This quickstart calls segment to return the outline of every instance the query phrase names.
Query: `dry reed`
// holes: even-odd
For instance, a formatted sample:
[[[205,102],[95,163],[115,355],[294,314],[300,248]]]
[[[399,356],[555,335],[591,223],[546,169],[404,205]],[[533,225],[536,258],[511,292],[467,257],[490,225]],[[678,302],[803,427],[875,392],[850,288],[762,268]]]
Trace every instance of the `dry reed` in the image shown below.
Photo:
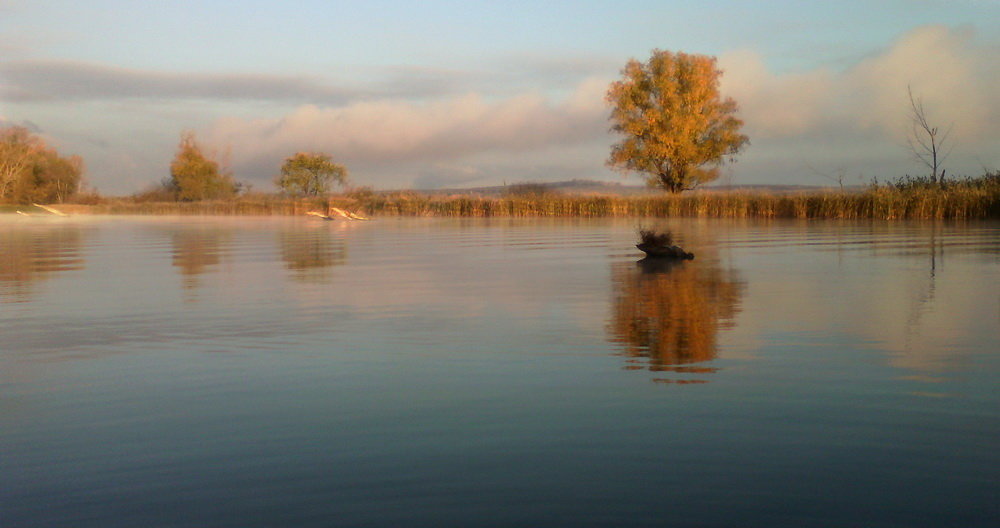
[[[372,216],[523,217],[668,217],[882,219],[973,219],[1000,218],[1000,178],[995,171],[979,178],[941,185],[907,184],[902,180],[886,185],[873,185],[859,191],[822,191],[794,194],[777,194],[739,191],[725,192],[695,192],[677,195],[613,196],[587,196],[552,193],[511,193],[498,197],[463,195],[440,196],[411,191],[387,193],[371,192],[337,195],[328,198],[294,199],[274,195],[256,194],[223,201],[189,202],[144,202],[131,199],[107,199],[97,204],[60,206],[67,212],[87,212],[99,214],[248,215],[300,215],[332,206]]]

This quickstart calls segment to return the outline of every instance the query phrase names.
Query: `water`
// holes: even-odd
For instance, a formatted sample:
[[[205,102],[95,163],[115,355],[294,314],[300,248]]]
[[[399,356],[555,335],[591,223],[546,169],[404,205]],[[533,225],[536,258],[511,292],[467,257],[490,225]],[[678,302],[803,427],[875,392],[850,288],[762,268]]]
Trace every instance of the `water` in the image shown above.
[[[382,219],[366,223],[337,223],[294,218],[0,218],[0,526],[996,526],[998,519],[1000,411],[996,383],[1000,360],[1000,224],[662,221],[697,258],[679,265],[639,262],[632,220]]]

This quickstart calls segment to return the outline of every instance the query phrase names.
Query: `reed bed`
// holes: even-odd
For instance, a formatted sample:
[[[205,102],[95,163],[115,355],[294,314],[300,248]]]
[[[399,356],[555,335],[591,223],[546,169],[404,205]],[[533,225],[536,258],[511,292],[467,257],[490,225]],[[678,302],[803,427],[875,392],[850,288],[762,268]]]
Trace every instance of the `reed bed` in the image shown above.
[[[997,189],[899,190],[881,187],[861,192],[828,192],[786,195],[734,192],[709,192],[673,195],[633,197],[548,195],[535,197],[499,197],[495,198],[463,196],[437,197],[409,193],[400,195],[384,195],[353,203],[347,199],[339,206],[359,208],[372,215],[422,216],[523,217],[699,217],[744,218],[911,219],[965,219],[1000,218],[1000,193]]]
[[[167,202],[137,201],[119,198],[105,199],[93,204],[64,204],[56,206],[64,212],[80,214],[149,215],[236,216],[240,215],[253,216],[283,216],[304,215],[307,211],[320,210],[325,211],[331,201],[324,199],[292,199],[277,197],[239,197],[235,199],[191,202]]]
[[[411,191],[389,193],[365,192],[310,199],[293,199],[274,195],[256,194],[223,201],[187,202],[148,202],[126,199],[108,199],[96,204],[59,206],[69,213],[159,215],[301,215],[310,210],[324,210],[331,206],[375,216],[510,217],[681,217],[835,219],[975,219],[1000,218],[1000,176],[995,171],[979,178],[950,183],[946,186],[901,180],[891,184],[873,185],[858,191],[823,191],[795,194],[774,194],[758,192],[692,192],[679,195],[601,196],[566,195],[558,193],[529,193],[490,197],[466,195],[440,196]]]

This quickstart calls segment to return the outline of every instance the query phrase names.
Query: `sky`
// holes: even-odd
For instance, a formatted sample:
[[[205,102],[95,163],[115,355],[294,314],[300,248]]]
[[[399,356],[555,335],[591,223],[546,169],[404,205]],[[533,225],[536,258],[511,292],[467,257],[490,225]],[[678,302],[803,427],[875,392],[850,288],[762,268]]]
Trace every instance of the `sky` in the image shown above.
[[[101,1],[0,0],[0,124],[27,126],[65,154],[78,154],[86,161],[88,182],[104,194],[128,194],[149,188],[167,176],[181,133],[188,130],[240,180],[269,192],[283,159],[299,151],[325,152],[347,167],[352,183],[380,189],[445,188],[582,179],[641,184],[641,175],[616,173],[604,164],[613,141],[604,94],[629,59],[646,60],[653,48],[713,55],[723,71],[721,92],[737,101],[751,145],[724,169],[720,184],[850,185],[927,172],[909,151],[908,87],[922,100],[931,123],[949,131],[944,168],[952,175],[977,175],[1000,164],[1000,0],[790,1],[355,1]]]

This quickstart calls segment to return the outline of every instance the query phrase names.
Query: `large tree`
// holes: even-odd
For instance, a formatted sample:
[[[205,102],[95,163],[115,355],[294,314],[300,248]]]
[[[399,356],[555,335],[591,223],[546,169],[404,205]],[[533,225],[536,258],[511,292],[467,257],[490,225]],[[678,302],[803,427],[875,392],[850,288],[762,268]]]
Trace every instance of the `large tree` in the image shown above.
[[[718,86],[722,71],[717,69],[715,57],[654,50],[646,63],[631,59],[622,71],[622,79],[611,84],[605,98],[612,106],[612,130],[624,136],[619,143],[613,145],[607,165],[617,169],[645,173],[651,185],[676,193],[718,178],[720,166],[727,157],[732,158],[748,143],[748,137],[740,133],[743,122],[734,116],[739,108],[733,99],[721,97]]]
[[[177,200],[188,201],[229,198],[236,194],[238,187],[230,175],[220,170],[219,164],[205,155],[192,132],[183,132],[176,155],[170,166],[171,178],[165,182],[167,188],[173,192]]]
[[[335,182],[342,185],[347,182],[347,169],[341,165],[334,163],[329,155],[320,153],[311,153],[299,152],[287,158],[281,168],[281,173],[276,179],[276,184],[285,192],[295,195],[317,196],[328,193],[331,183]]]

